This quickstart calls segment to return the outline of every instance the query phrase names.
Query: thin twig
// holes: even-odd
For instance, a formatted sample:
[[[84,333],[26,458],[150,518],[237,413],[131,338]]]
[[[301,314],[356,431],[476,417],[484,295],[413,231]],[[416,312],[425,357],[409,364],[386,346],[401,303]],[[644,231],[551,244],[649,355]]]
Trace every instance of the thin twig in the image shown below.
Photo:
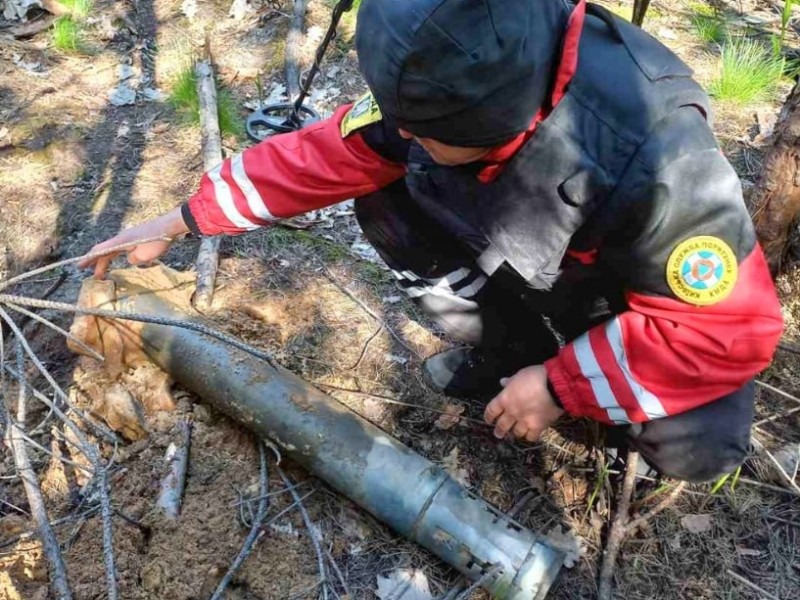
[[[800,486],[794,481],[793,477],[789,475],[780,463],[768,449],[763,444],[753,437],[753,442],[757,449],[758,450],[766,455],[777,469],[789,485],[793,494],[800,496]]]
[[[755,383],[769,390],[795,402],[800,403],[800,398],[786,392],[776,387],[757,379],[756,378]]]
[[[59,333],[79,346],[93,358],[101,362],[105,362],[105,357],[79,339],[69,332],[60,327],[54,323],[35,313],[24,308],[8,302],[6,306],[12,310],[17,312]]]
[[[0,283],[0,290],[4,290],[14,284],[34,276],[60,267],[91,259],[100,257],[120,250],[155,241],[172,241],[171,239],[163,236],[146,238],[114,246],[110,248],[95,252],[91,252],[81,256],[67,259],[46,265],[42,267],[28,271],[4,281]]]
[[[449,414],[447,411],[418,404],[401,401],[390,397],[333,385],[314,381],[314,385],[333,390],[340,391],[363,396],[383,402],[413,408],[424,410],[440,414]],[[485,421],[468,417],[462,415],[458,415],[458,419],[488,427],[490,427]]]
[[[51,569],[51,580],[57,597],[61,600],[72,600],[72,595],[68,581],[65,563],[47,513],[36,473],[33,469],[21,434],[26,418],[27,396],[26,386],[20,382],[17,411],[17,423],[10,423],[9,430],[9,439],[13,452],[16,468],[22,480],[32,515],[37,527],[38,535],[42,543],[43,550]],[[24,369],[21,344],[17,342],[17,370],[21,373]]]
[[[628,535],[644,525],[661,512],[671,505],[677,497],[683,490],[688,483],[682,480],[672,489],[668,495],[664,498],[650,510],[646,513],[629,522],[625,527],[624,535]]]
[[[340,583],[345,594],[349,598],[353,597],[350,592],[345,578],[341,571],[332,554],[329,549],[325,546],[324,551],[328,560],[329,565],[331,566],[337,578]]]
[[[604,551],[599,580],[599,591],[598,596],[599,600],[612,600],[613,577],[617,556],[626,533],[626,524],[628,520],[630,504],[635,482],[639,456],[638,452],[630,451],[628,455],[625,475],[622,487],[619,494],[615,518],[612,524],[607,543]]]
[[[84,471],[89,474],[93,474],[94,472],[91,468],[70,459],[68,459],[62,456],[58,456],[48,449],[40,444],[18,427],[17,434],[25,441],[32,446],[62,463]]]
[[[347,367],[346,370],[357,370],[367,353],[367,351],[372,341],[377,338],[377,337],[385,327],[385,323],[380,323],[377,329],[370,336],[365,343],[357,360],[351,367]]]
[[[249,555],[257,540],[263,531],[262,526],[269,505],[268,494],[268,472],[265,447],[259,440],[258,445],[260,462],[259,493],[259,502],[256,515],[253,520],[251,528],[239,552],[223,578],[212,595],[211,600],[220,600],[235,574]]]
[[[318,567],[322,584],[323,600],[328,600],[328,592],[327,577],[323,555],[317,529],[310,517],[304,505],[299,502],[299,495],[296,490],[292,489],[291,493],[293,497],[299,504],[299,508],[316,553],[318,562]],[[293,484],[283,470],[278,465],[277,468],[278,473],[286,487],[293,487]]]
[[[777,596],[768,592],[759,586],[740,575],[728,568],[727,573],[736,580],[762,595],[770,600],[780,600]]]
[[[151,315],[118,311],[114,310],[83,307],[74,304],[44,300],[22,296],[5,294],[0,294],[0,303],[12,303],[17,305],[50,309],[79,314],[114,319],[118,319],[162,325],[179,327],[203,334],[228,344],[265,361],[271,365],[276,366],[272,356],[265,352],[241,341],[234,337],[197,322],[185,320],[168,318]]]
[[[326,267],[325,272],[328,279],[341,291],[359,306],[370,316],[377,322],[385,325],[387,330],[398,343],[417,358],[420,357],[393,329],[386,324],[385,320],[380,317],[363,301],[347,288],[340,284],[329,270]]]
[[[103,553],[108,593],[108,600],[117,600],[118,596],[113,543],[112,518],[112,512],[108,488],[108,484],[107,471],[103,468],[98,468],[96,474],[98,479],[100,500],[103,531]]]
[[[795,413],[800,412],[800,406],[791,409],[783,412],[776,413],[770,416],[755,422],[752,427],[758,427],[765,424]]]
[[[243,504],[251,503],[265,498],[269,498],[289,492],[293,489],[296,489],[309,482],[304,481],[294,485],[292,488],[284,488],[268,493],[264,495],[260,495],[256,497],[239,500],[231,504],[234,508]]]
[[[787,488],[765,483],[763,482],[740,476],[738,479],[738,482],[745,484],[770,490],[772,491],[790,495],[795,496],[797,495],[795,491]]]
[[[95,434],[99,435],[115,443],[117,439],[115,434],[106,428],[99,425],[92,420],[80,409],[74,406],[69,399],[67,394],[55,380],[41,361],[33,351],[29,343],[19,328],[4,309],[0,306],[0,318],[6,322],[13,332],[19,342],[32,362],[47,381],[56,393],[68,407],[81,417],[82,420],[94,430]],[[64,416],[63,417],[64,421],[69,421],[72,431],[77,433],[82,442],[85,443],[86,449],[91,447],[79,429]],[[60,411],[55,414],[62,416],[64,414],[59,415]]]
[[[78,513],[70,515],[54,520],[50,524],[51,527],[56,527],[65,524],[74,520],[88,516],[100,510],[100,506],[95,506],[82,513]],[[23,532],[2,540],[0,540],[0,548],[4,548],[17,543],[28,539],[38,532],[35,530]]]

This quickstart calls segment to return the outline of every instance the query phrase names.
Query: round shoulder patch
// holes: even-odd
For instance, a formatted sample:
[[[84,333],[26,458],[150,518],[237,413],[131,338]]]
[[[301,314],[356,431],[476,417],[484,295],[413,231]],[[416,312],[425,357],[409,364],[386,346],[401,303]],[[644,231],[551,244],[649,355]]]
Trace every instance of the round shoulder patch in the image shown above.
[[[680,299],[693,305],[710,305],[721,301],[728,297],[733,290],[738,274],[738,266],[735,254],[728,244],[719,238],[711,236],[696,236],[679,243],[669,256],[666,268],[666,279],[671,290]]]

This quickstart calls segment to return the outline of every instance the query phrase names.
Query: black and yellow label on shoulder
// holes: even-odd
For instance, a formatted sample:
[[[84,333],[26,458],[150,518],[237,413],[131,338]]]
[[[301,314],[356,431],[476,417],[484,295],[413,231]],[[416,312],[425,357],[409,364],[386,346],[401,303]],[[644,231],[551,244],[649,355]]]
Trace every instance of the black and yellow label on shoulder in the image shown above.
[[[688,303],[701,306],[714,304],[723,300],[731,294],[738,278],[738,265],[735,253],[728,244],[719,238],[712,236],[696,236],[683,241],[675,247],[668,260],[666,270],[667,282],[674,295]]]
[[[366,126],[380,121],[382,117],[380,110],[377,103],[372,94],[368,92],[355,102],[342,121],[341,126],[341,131],[342,137],[346,137],[355,131],[360,129]]]

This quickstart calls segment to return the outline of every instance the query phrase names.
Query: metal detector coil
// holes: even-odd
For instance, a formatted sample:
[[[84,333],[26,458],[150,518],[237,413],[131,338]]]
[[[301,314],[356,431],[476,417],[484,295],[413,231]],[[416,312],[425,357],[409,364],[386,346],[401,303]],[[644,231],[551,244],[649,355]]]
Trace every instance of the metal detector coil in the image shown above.
[[[311,108],[303,105],[297,106],[293,103],[280,103],[269,105],[255,111],[247,118],[245,126],[248,137],[252,140],[258,142],[273,134],[287,133],[298,130],[310,124],[318,122],[321,118],[318,112]]]
[[[301,83],[299,96],[292,102],[286,103],[271,104],[255,111],[248,117],[245,126],[248,137],[253,141],[260,142],[270,135],[296,131],[306,126],[321,120],[319,113],[313,109],[303,104],[307,96],[312,83],[320,69],[320,65],[329,44],[336,36],[336,30],[342,15],[352,9],[354,0],[339,0],[333,9],[329,27],[315,54],[315,59],[308,73]]]

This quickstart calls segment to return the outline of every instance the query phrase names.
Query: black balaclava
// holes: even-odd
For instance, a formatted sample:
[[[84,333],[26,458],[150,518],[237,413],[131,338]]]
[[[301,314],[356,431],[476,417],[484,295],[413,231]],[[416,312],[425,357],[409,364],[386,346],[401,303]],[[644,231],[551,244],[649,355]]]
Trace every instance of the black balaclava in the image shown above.
[[[420,137],[431,138],[450,145],[475,147],[496,145],[526,130],[535,114],[548,97],[572,4],[564,0],[363,0],[358,15],[356,46],[360,68],[383,113],[396,120],[398,126]]]

